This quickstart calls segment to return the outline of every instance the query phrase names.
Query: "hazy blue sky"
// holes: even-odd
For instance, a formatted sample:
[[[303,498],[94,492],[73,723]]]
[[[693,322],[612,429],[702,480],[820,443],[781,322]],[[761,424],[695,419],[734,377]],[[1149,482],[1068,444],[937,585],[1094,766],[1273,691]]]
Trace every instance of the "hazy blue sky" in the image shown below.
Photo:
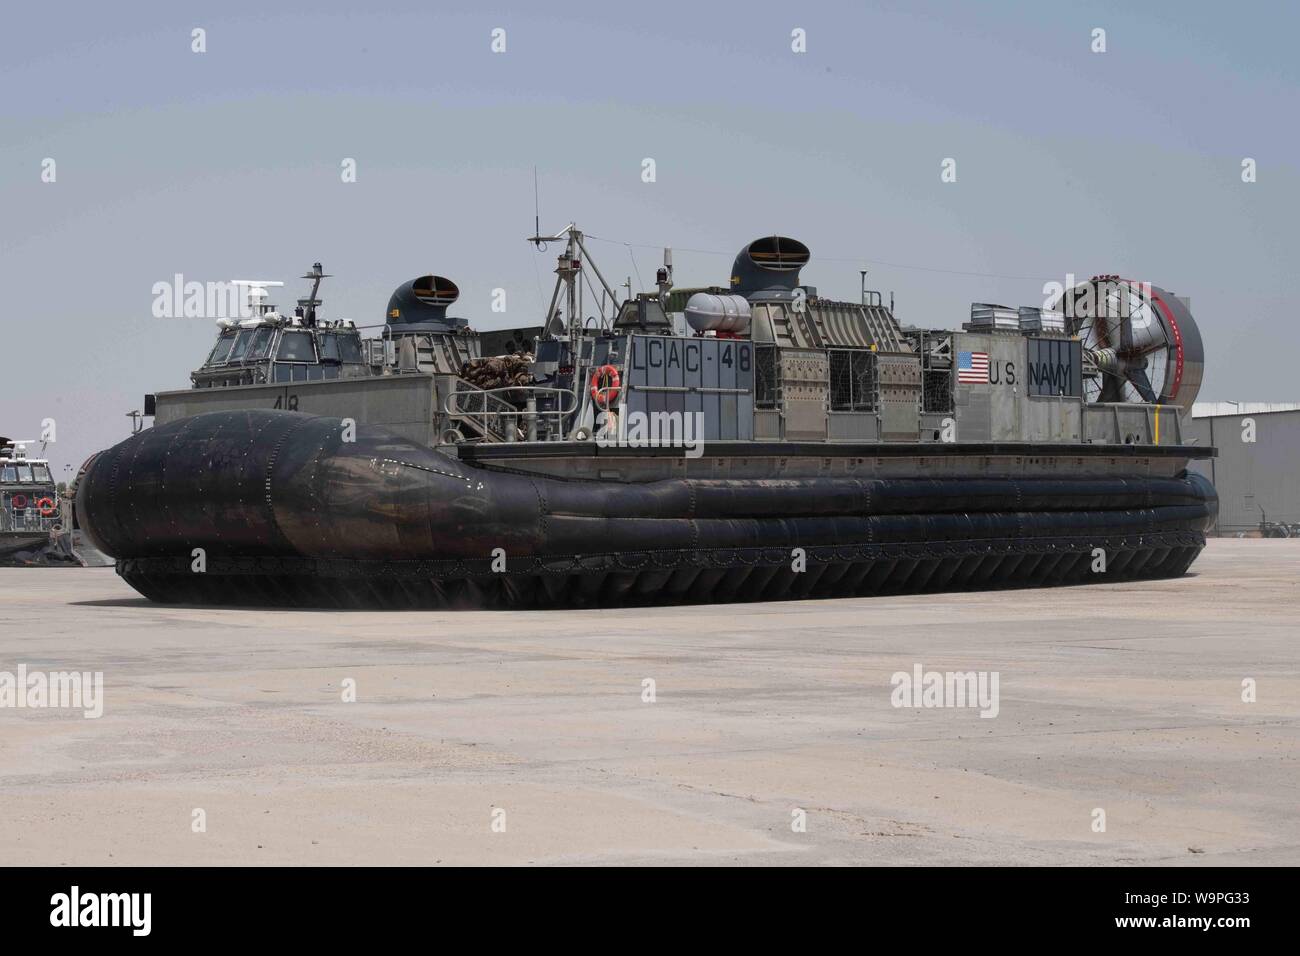
[[[1104,272],[1130,274],[1190,297],[1208,349],[1204,399],[1296,400],[1299,345],[1295,300],[1300,15],[1296,3],[609,3],[522,4],[169,2],[6,4],[0,40],[0,272],[5,310],[0,350],[0,433],[34,438],[44,417],[57,418],[60,440],[48,451],[58,470],[123,437],[144,392],[184,386],[215,335],[210,320],[153,318],[151,286],[179,272],[199,282],[251,275],[289,281],[282,306],[303,290],[296,278],[315,259],[337,276],[325,286],[326,314],[377,322],[394,285],[428,270],[451,276],[463,290],[456,311],[481,328],[538,322],[554,263],[522,240],[533,229],[533,166],[539,168],[543,229],[576,220],[589,234],[642,245],[592,244],[607,275],[652,281],[660,245],[673,245],[679,284],[725,283],[732,252],[753,237],[778,231],[804,240],[815,257],[804,278],[823,293],[853,298],[862,266],[877,287],[895,291],[904,322],[956,328],[974,300],[1038,305],[1044,280]],[[508,314],[489,312],[492,288],[507,289]],[[957,159],[957,183],[939,181],[944,157]],[[1258,182],[1241,182],[1242,158],[1258,161]],[[207,53],[191,53],[192,28],[206,29]],[[1106,29],[1107,53],[1091,53],[1092,29]],[[657,183],[641,182],[642,158],[656,159]],[[357,183],[341,182],[340,162],[356,159]],[[792,29],[807,31],[807,53],[791,52]],[[506,53],[489,50],[494,27],[506,29]],[[41,182],[44,158],[57,161],[57,182]]]

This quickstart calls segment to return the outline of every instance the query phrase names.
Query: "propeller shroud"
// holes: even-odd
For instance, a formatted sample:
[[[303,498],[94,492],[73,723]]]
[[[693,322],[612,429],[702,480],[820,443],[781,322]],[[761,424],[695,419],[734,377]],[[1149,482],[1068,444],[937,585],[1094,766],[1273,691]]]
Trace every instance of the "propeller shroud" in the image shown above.
[[[1090,403],[1121,402],[1172,405],[1189,414],[1203,377],[1204,351],[1201,336],[1186,301],[1152,284],[1113,276],[1097,276],[1066,291],[1053,307],[1064,313],[1070,332],[1081,340],[1085,362],[1084,398]]]

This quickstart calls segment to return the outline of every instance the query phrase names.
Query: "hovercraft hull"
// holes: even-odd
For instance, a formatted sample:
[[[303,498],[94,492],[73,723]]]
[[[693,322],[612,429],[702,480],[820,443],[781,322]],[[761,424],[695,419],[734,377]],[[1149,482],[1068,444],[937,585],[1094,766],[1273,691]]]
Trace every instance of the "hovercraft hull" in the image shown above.
[[[77,514],[96,548],[116,557],[118,573],[145,597],[167,603],[319,607],[555,607],[743,601],[1098,582],[1181,575],[1201,550],[1218,506],[1212,485],[1200,475],[1092,474],[1078,477],[993,475],[930,477],[667,478],[643,483],[563,478],[466,462],[376,428],[360,427],[352,441],[341,420],[287,412],[252,410],[203,414],[146,430],[98,456],[78,487]]]

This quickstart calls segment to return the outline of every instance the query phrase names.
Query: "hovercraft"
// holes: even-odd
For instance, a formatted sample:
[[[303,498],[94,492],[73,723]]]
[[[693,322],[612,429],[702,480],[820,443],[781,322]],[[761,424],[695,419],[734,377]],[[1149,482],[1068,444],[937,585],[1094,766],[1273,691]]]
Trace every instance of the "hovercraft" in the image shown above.
[[[319,266],[311,294],[290,319],[263,305],[254,319],[227,325],[191,389],[148,397],[156,424],[97,456],[79,483],[76,506],[83,530],[138,592],[159,602],[316,607],[562,607],[766,600],[1128,580],[1181,575],[1197,556],[1218,510],[1214,488],[1188,464],[1215,451],[1181,442],[1181,421],[1201,382],[1201,341],[1185,301],[1148,284],[1103,275],[1064,291],[1050,308],[976,304],[961,332],[901,327],[879,293],[864,289],[858,303],[827,299],[798,280],[808,247],[781,236],[755,240],[738,255],[729,287],[675,288],[667,254],[657,291],[627,298],[599,321],[581,321],[582,233],[566,228],[555,296],[541,326],[481,334],[446,314],[457,293],[451,281],[430,275],[401,285],[389,305],[383,337],[362,341],[354,323],[318,319]]]

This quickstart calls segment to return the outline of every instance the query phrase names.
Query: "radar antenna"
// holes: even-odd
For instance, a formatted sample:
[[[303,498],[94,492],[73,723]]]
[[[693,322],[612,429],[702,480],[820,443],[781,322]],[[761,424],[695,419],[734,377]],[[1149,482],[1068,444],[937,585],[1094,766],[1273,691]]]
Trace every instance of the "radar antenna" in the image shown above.
[[[233,279],[230,284],[239,287],[247,287],[247,307],[250,314],[243,318],[258,318],[274,311],[274,306],[266,302],[268,295],[267,289],[283,287],[285,282],[273,280]]]

